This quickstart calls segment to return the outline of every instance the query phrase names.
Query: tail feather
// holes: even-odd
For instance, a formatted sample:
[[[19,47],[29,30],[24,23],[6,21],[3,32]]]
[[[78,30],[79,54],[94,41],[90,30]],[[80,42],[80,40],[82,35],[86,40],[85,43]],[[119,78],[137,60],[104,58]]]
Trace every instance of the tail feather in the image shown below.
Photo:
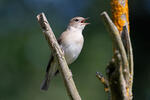
[[[47,72],[45,78],[43,81],[41,86],[41,90],[47,91],[48,90],[50,81],[48,77],[48,76]]]
[[[47,91],[49,87],[49,85],[53,77],[54,77],[57,70],[57,64],[54,60],[53,57],[52,57],[49,62],[47,68],[45,78],[41,86],[41,90]]]

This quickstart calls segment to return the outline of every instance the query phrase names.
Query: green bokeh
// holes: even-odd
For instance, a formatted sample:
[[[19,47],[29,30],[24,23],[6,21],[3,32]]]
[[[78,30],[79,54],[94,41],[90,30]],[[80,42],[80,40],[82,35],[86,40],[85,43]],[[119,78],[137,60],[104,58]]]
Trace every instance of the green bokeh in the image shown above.
[[[69,100],[64,84],[60,75],[56,76],[51,83],[48,91],[46,92],[41,91],[40,88],[41,83],[44,77],[45,71],[49,58],[50,54],[50,50],[43,34],[36,20],[36,15],[41,12],[45,12],[46,15],[56,36],[59,37],[60,33],[64,31],[69,21],[69,17],[65,17],[64,16],[68,14],[60,15],[58,9],[54,8],[50,10],[50,9],[39,6],[38,10],[29,6],[25,4],[24,0],[17,1],[17,0],[10,1],[8,0],[0,0],[0,23],[1,21],[0,30],[0,88],[0,100]],[[103,24],[103,23],[100,17],[100,14],[103,10],[110,11],[109,0],[95,0],[91,1],[89,0],[89,4],[85,6],[87,8],[80,12],[81,16],[90,17],[89,21],[91,24],[84,29],[83,33],[85,40],[83,49],[78,59],[74,63],[70,65],[71,71],[72,71],[74,80],[81,96],[83,100],[107,100],[108,98],[107,94],[104,92],[104,88],[95,75],[97,71],[102,72],[105,76],[105,69],[112,56],[112,49],[111,38]],[[140,89],[139,91],[137,87],[133,90],[138,90],[134,92],[139,94]],[[147,89],[143,92],[149,97]],[[65,21],[62,19],[66,19]],[[139,73],[136,74],[139,75]]]

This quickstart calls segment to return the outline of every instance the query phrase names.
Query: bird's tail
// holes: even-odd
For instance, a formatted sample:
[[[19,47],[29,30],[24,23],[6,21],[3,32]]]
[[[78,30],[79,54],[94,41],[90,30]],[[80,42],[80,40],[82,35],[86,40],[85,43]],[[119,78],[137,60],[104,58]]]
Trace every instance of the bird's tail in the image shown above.
[[[52,79],[51,75],[50,77],[49,76],[47,72],[45,78],[43,81],[42,85],[41,86],[41,90],[47,91],[49,87],[49,84],[51,79],[50,78],[51,77]]]
[[[55,74],[57,70],[57,63],[53,60],[51,59],[53,58],[51,58],[47,67],[45,78],[41,86],[41,90],[47,91],[49,87],[50,82],[55,75]]]

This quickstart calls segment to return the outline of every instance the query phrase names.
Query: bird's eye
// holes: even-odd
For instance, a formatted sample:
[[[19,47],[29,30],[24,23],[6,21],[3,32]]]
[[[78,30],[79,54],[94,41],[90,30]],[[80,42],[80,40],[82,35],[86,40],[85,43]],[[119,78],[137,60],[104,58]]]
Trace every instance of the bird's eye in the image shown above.
[[[74,20],[77,22],[80,20],[76,19]]]

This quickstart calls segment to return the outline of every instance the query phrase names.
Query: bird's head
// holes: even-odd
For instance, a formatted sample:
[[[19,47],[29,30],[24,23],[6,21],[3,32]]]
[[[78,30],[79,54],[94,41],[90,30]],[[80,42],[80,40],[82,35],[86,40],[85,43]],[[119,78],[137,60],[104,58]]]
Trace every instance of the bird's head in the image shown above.
[[[69,27],[72,27],[83,30],[86,25],[91,24],[89,23],[84,22],[88,19],[90,18],[77,17],[75,17],[71,19],[69,25]]]

